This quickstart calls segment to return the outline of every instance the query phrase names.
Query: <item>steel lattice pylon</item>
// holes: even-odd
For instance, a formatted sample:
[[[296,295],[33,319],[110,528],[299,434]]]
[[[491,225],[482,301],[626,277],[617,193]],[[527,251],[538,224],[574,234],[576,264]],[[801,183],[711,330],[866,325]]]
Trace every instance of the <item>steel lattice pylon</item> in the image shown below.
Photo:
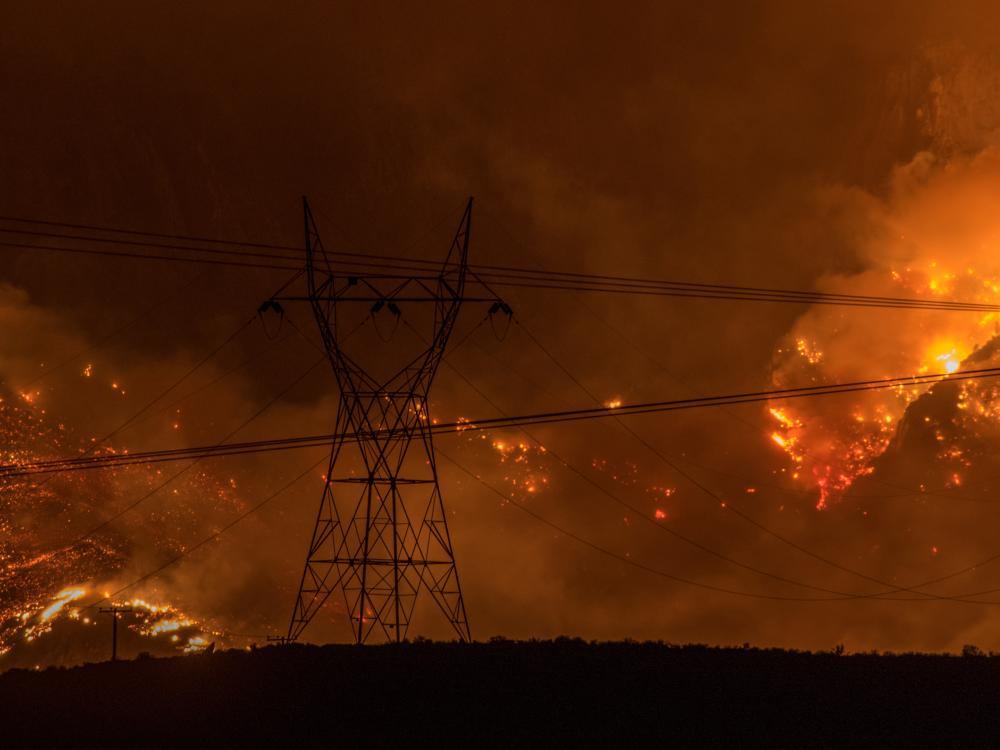
[[[470,198],[444,264],[436,276],[339,277],[324,250],[308,204],[304,199],[308,297],[282,297],[310,302],[340,391],[335,434],[323,493],[286,639],[296,641],[332,593],[342,590],[356,643],[365,643],[372,637],[395,641],[405,638],[420,590],[430,594],[460,639],[471,640],[471,635],[439,484],[428,410],[428,394],[463,300],[473,205]],[[424,350],[386,380],[377,379],[346,354],[338,337],[338,307],[350,303],[369,305],[372,317],[384,309],[399,318],[399,304],[430,303],[434,311],[434,332]],[[340,467],[354,450],[367,475],[349,476]]]

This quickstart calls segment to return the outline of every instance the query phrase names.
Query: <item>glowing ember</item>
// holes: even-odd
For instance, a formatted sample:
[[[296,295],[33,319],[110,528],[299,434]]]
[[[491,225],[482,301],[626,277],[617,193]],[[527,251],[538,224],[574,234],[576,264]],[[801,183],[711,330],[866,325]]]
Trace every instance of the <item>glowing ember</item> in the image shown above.
[[[523,442],[510,442],[503,440],[491,440],[491,447],[499,456],[501,464],[508,470],[503,479],[511,488],[510,494],[511,498],[535,495],[548,487],[550,479],[543,459],[546,452],[544,447],[535,447]]]
[[[815,348],[815,345],[807,343],[806,340],[800,338],[796,342],[796,352],[810,364],[817,364],[823,360],[823,353]]]

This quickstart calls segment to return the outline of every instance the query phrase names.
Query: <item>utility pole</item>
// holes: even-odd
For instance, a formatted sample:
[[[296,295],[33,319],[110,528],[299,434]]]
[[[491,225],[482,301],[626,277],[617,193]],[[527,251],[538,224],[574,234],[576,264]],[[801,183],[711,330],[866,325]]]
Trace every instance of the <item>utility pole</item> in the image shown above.
[[[131,613],[133,610],[129,608],[113,606],[106,608],[99,608],[99,614],[112,614],[112,654],[111,661],[117,661],[117,629],[119,614]]]
[[[280,302],[309,302],[340,391],[334,439],[322,496],[285,642],[295,642],[334,591],[343,593],[354,642],[364,644],[372,637],[397,642],[404,639],[421,589],[431,596],[459,639],[469,641],[471,636],[438,478],[428,406],[429,390],[463,302],[503,303],[496,297],[464,297],[472,216],[472,198],[467,204],[444,264],[424,271],[380,269],[358,275],[354,269],[366,267],[363,259],[346,268],[325,251],[307,200],[303,198],[307,296],[280,296],[266,302],[281,311]],[[345,341],[366,326],[379,335],[357,347],[367,358],[382,358],[369,367],[344,350]],[[411,321],[433,322],[426,341]],[[418,335],[406,341],[400,321]],[[345,459],[353,458],[357,473],[345,469]],[[392,375],[375,374],[380,369]]]

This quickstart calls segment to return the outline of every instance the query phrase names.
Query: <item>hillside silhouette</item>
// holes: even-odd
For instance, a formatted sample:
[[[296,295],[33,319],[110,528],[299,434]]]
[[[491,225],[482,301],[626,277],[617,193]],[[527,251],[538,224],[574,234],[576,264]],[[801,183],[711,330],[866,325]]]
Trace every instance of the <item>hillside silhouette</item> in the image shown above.
[[[227,747],[247,744],[291,747],[301,743],[342,746],[384,746],[398,742],[419,746],[540,746],[734,745],[805,746],[947,743],[951,745],[991,744],[1000,728],[1000,656],[985,655],[969,646],[963,656],[912,654],[899,655],[820,653],[625,642],[591,643],[565,638],[552,641],[461,643],[416,642],[372,647],[290,645],[162,659],[148,658],[38,671],[12,670],[0,675],[0,712],[6,747],[98,739],[111,745],[162,746],[178,740]]]

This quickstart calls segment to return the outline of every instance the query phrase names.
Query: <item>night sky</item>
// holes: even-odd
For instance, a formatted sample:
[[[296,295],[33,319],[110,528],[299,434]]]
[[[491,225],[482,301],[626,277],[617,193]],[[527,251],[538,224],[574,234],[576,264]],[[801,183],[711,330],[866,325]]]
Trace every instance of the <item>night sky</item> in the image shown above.
[[[302,195],[308,196],[327,250],[443,260],[468,197],[475,195],[471,263],[829,293],[1000,303],[1000,51],[990,30],[1000,18],[987,3],[610,3],[601,8],[535,3],[405,5],[173,1],[7,7],[0,22],[0,242],[57,244],[12,230],[60,231],[11,221],[20,218],[302,247]],[[812,648],[956,650],[966,643],[1000,649],[1000,545],[996,542],[1000,389],[985,381],[592,421],[439,436],[437,446],[495,490],[442,459],[441,482],[473,636],[649,639]],[[103,447],[132,451],[214,444],[241,426],[239,441],[332,431],[338,395],[329,364],[317,365],[319,334],[305,304],[242,326],[290,275],[282,271],[0,247],[0,450],[9,464],[77,455],[171,389]],[[749,302],[515,288],[502,291],[517,321],[481,325],[487,305],[465,304],[429,401],[433,418],[452,421],[996,366],[1000,316],[984,313]],[[325,456],[315,449],[202,461],[79,546],[66,545],[145,495],[186,463],[82,473],[0,486],[0,664],[80,661],[96,643],[79,609],[183,554]],[[216,539],[117,597],[170,605],[175,628],[141,640],[173,649],[212,640],[238,647],[286,629],[324,480],[320,468]],[[357,356],[386,361],[407,347],[406,331],[382,329],[350,341]],[[318,616],[304,637],[315,642],[351,639],[340,604]],[[451,637],[436,611],[419,604],[410,636]],[[869,595],[930,581],[932,585],[873,601]],[[64,607],[43,623],[41,613],[67,589]]]

